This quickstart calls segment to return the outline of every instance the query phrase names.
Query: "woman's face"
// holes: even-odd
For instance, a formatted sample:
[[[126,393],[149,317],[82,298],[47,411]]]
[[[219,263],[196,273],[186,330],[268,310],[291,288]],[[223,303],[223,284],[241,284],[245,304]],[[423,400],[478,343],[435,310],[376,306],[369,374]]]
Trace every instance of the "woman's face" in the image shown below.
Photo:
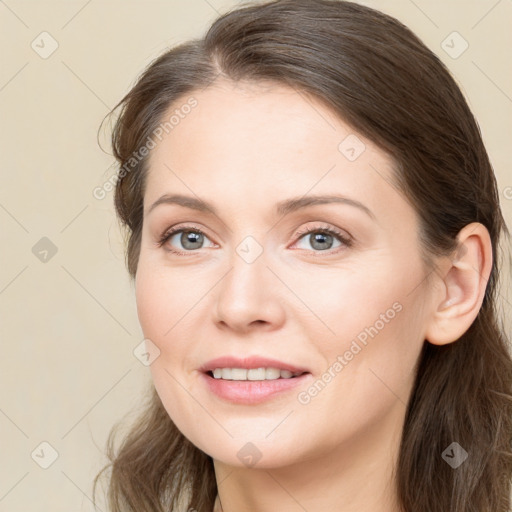
[[[418,220],[413,208],[391,184],[392,159],[317,102],[284,86],[238,85],[220,82],[174,104],[165,120],[179,109],[175,122],[151,151],[144,202],[144,221],[136,284],[138,313],[144,336],[161,351],[150,367],[155,387],[171,419],[191,442],[218,461],[233,465],[282,466],[342,450],[347,457],[356,447],[374,450],[400,431],[427,325],[429,299],[425,285],[426,270],[420,256]],[[170,200],[174,195],[188,197],[188,205]],[[318,196],[328,196],[337,200],[314,200]],[[303,374],[291,378],[285,370]],[[172,227],[179,231],[166,237]],[[188,102],[194,108],[180,108]]]

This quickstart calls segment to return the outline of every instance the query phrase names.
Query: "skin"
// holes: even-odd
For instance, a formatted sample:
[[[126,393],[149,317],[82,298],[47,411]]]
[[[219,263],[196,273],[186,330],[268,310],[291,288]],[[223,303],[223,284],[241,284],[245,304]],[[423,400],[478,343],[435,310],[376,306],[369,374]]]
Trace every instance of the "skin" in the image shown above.
[[[471,324],[480,308],[491,264],[490,241],[486,229],[480,224],[469,225],[458,235],[463,252],[437,260],[435,269],[427,268],[420,252],[418,218],[412,205],[392,186],[393,160],[314,99],[279,84],[237,84],[220,81],[193,95],[199,104],[151,150],[144,201],[144,220],[136,284],[137,309],[143,333],[161,352],[150,367],[155,387],[171,419],[192,443],[213,458],[219,494],[215,509],[230,512],[398,511],[393,474],[407,402],[415,379],[415,365],[424,341],[439,344],[454,342]],[[216,397],[204,384],[198,368],[209,360],[226,354],[239,356],[262,355],[307,368],[311,374],[303,386],[257,405],[234,404]],[[364,329],[375,324],[395,303],[402,307],[367,344],[306,404],[296,398],[323,375]],[[274,211],[277,201],[318,194],[338,194],[362,202],[375,216],[348,204],[326,204],[307,206],[283,216]],[[178,235],[159,247],[158,239],[166,230],[179,223],[184,228],[200,227],[205,233],[204,244],[182,256],[168,250],[186,251]],[[216,216],[173,204],[161,204],[149,211],[152,204],[164,194],[182,194],[209,201],[218,210]],[[314,228],[313,235],[325,227],[336,228],[354,241],[347,247],[334,237],[325,250],[319,250],[309,234],[297,236],[299,230]],[[261,246],[262,254],[250,265],[236,253],[237,246],[249,235]],[[366,148],[356,160],[350,162],[337,146],[348,136],[356,134]],[[246,465],[236,454],[250,441],[262,456],[254,466]],[[169,108],[170,112],[188,99],[184,98]]]

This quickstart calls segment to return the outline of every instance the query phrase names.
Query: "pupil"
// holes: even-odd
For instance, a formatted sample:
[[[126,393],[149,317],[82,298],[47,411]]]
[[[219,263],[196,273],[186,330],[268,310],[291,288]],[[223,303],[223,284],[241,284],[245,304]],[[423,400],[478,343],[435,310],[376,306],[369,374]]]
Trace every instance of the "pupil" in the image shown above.
[[[190,249],[192,249],[199,248],[194,246],[192,247],[188,246],[187,244],[191,243],[193,246],[193,244],[197,244],[201,245],[202,239],[202,234],[198,233],[190,232],[185,232],[182,234],[181,241],[183,247]]]
[[[325,250],[326,249],[325,244],[330,245],[329,242],[332,243],[332,235],[325,233],[318,233],[310,236],[314,237],[313,238],[312,243],[312,247],[317,248],[321,250]],[[316,247],[315,246],[316,242],[317,243],[321,245]]]

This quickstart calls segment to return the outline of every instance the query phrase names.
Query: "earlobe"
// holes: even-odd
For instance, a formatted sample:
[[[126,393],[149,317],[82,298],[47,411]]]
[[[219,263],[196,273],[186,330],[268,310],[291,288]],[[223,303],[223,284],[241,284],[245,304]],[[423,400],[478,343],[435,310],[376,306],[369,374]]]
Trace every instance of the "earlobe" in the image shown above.
[[[477,316],[483,301],[492,266],[492,246],[488,230],[480,223],[475,222],[464,227],[458,234],[458,247],[454,255],[439,264],[439,278],[438,295],[434,298],[431,317],[426,332],[425,339],[434,345],[443,345],[456,341],[467,331]]]

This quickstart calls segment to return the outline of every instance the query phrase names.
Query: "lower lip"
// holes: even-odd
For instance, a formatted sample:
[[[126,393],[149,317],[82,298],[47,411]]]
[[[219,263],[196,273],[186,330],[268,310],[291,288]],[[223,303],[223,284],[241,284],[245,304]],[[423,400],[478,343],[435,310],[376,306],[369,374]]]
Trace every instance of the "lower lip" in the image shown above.
[[[201,373],[202,377],[205,381],[211,391],[219,397],[230,402],[240,404],[255,404],[263,402],[276,395],[284,393],[293,389],[303,384],[311,377],[311,373],[305,373],[300,376],[287,379],[281,378],[273,380],[255,381],[236,381],[232,380],[216,379],[206,373]]]

